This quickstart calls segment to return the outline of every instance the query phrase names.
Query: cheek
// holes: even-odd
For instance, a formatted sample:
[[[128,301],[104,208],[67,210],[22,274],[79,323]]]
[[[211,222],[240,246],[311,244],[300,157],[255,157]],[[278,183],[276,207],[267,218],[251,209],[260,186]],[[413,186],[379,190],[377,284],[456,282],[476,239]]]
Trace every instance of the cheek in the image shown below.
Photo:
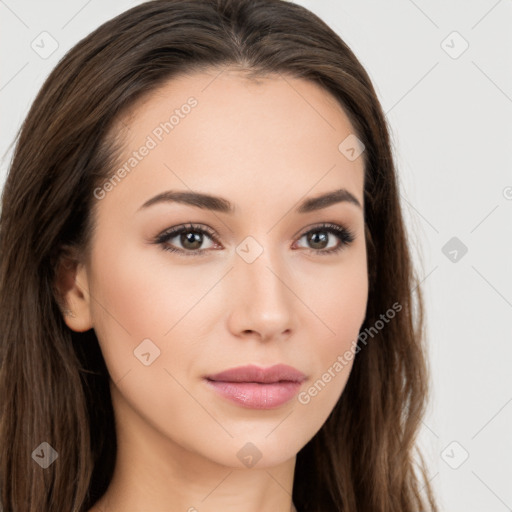
[[[314,314],[318,317],[319,330],[324,323],[322,330],[325,334],[325,350],[331,353],[344,347],[357,337],[365,318],[368,296],[368,279],[365,253],[361,251],[354,251],[346,261],[336,266],[319,268],[303,283],[302,294],[307,299],[306,303]]]
[[[95,268],[92,306],[94,327],[113,384],[112,392],[117,398],[116,414],[126,414],[126,408],[122,404],[126,403],[143,417],[143,421],[163,432],[175,423],[179,415],[183,424],[172,434],[185,446],[190,441],[183,432],[193,432],[196,440],[204,434],[197,426],[202,425],[208,420],[203,410],[186,390],[193,356],[191,352],[193,344],[195,310],[189,311],[209,288],[192,270],[184,272],[184,267],[168,265],[165,258],[151,262],[151,252],[123,251],[119,245],[114,252],[103,251],[94,262]],[[138,417],[130,414],[127,423],[138,421]],[[186,409],[187,415],[180,415]]]
[[[103,245],[105,249],[94,254],[92,265],[94,269],[91,291],[91,308],[94,327],[110,374],[114,382],[133,369],[142,367],[138,355],[150,352],[151,368],[159,367],[161,372],[166,368],[176,370],[176,360],[186,361],[191,356],[186,353],[194,346],[194,337],[201,338],[198,319],[204,318],[211,307],[213,294],[207,294],[223,274],[222,270],[206,265],[200,267],[173,263],[173,257],[154,247],[123,249],[122,242]],[[155,389],[161,389],[160,383],[154,382]],[[167,386],[170,379],[167,374]]]
[[[116,323],[135,341],[142,337],[162,337],[184,313],[197,294],[193,291],[198,287],[198,282],[193,273],[166,261],[165,255],[160,254],[157,247],[146,247],[139,250],[132,246],[125,250],[112,244],[96,258],[95,265],[93,293],[98,300],[92,303],[95,318],[101,323],[111,324]]]
[[[317,317],[315,330],[319,336],[315,337],[314,356],[314,374],[303,394],[299,398],[299,403],[309,407],[313,416],[326,418],[339,398],[348,380],[353,364],[357,339],[366,314],[368,294],[368,280],[365,256],[358,255],[344,267],[340,267],[336,273],[330,271],[318,276],[318,284],[316,288],[311,287],[308,296],[308,305]]]
[[[152,340],[158,348],[165,327],[157,323],[154,311],[155,305],[159,303],[154,280],[154,271],[148,271],[147,264],[133,248],[127,250],[120,238],[105,240],[97,240],[91,263],[93,271],[91,278],[91,311],[94,329],[101,347],[109,372],[114,383],[139,363],[135,358],[134,350],[146,339]],[[115,236],[115,231],[111,230],[112,236]],[[160,322],[164,323],[161,316]]]

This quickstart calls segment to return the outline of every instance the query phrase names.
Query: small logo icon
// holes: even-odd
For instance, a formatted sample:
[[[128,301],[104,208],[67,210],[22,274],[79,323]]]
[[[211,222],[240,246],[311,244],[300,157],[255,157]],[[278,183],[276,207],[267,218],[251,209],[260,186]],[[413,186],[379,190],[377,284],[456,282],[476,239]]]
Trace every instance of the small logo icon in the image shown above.
[[[135,356],[140,362],[146,366],[150,366],[160,355],[161,352],[157,345],[152,342],[149,338],[146,338],[135,348],[134,353]]]
[[[465,448],[461,444],[456,441],[452,441],[441,453],[441,457],[447,465],[453,469],[457,469],[469,458],[469,454]]]
[[[460,239],[456,237],[452,237],[441,249],[442,252],[448,259],[454,263],[458,263],[464,256],[468,251],[467,247]]]
[[[248,236],[237,246],[236,251],[239,256],[247,263],[251,263],[255,261],[263,252],[263,248],[252,236]]]
[[[441,48],[453,59],[457,59],[468,49],[469,45],[468,41],[457,31],[452,31],[441,43]]]
[[[237,453],[237,456],[239,459],[246,467],[251,468],[262,458],[262,454],[258,448],[251,442],[247,442]]]
[[[348,160],[353,161],[357,159],[365,150],[365,146],[361,140],[354,134],[350,134],[339,144],[338,149]]]
[[[58,49],[59,45],[57,41],[47,32],[43,30],[31,43],[31,48],[43,59],[47,59]]]
[[[53,447],[46,442],[43,442],[33,451],[31,455],[34,461],[36,462],[44,469],[48,468],[59,456],[57,451],[53,449]]]

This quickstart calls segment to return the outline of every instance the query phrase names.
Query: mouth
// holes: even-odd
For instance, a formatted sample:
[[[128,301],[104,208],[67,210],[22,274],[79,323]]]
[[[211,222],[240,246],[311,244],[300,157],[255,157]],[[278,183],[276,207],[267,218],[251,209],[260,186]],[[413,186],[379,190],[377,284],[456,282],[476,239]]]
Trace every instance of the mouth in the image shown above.
[[[291,366],[283,364],[278,364],[264,369],[254,365],[243,366],[234,368],[212,375],[206,377],[209,381],[226,382],[253,383],[268,384],[282,382],[303,382],[306,377],[302,372]]]
[[[307,377],[300,371],[288,365],[279,364],[268,368],[262,368],[252,365],[234,368],[212,375],[205,377],[206,383],[219,394],[226,399],[246,408],[259,409],[271,409],[279,407],[292,399],[297,393]]]

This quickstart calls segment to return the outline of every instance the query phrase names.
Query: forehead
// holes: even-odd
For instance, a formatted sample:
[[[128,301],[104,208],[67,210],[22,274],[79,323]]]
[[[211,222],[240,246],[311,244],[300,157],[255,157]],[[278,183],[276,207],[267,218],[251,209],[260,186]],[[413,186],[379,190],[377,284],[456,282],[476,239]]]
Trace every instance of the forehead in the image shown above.
[[[118,187],[126,194],[130,191],[140,196],[139,204],[151,192],[161,192],[164,188],[195,189],[224,196],[228,194],[260,197],[264,194],[271,199],[284,193],[301,198],[312,188],[319,193],[339,185],[350,188],[362,204],[363,159],[349,160],[339,149],[340,143],[354,133],[354,128],[342,107],[330,93],[311,81],[278,74],[251,80],[237,70],[217,69],[173,78],[135,104],[116,125],[123,132],[124,146],[121,164],[126,164],[132,155],[144,146],[152,148],[136,161],[136,172],[129,172],[129,186]]]

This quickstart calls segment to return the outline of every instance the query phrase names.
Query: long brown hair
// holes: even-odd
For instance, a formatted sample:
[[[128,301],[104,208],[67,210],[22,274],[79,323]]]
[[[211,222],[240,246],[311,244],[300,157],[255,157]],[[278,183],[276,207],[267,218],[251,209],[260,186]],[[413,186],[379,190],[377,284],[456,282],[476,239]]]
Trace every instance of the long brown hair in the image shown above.
[[[112,174],[116,161],[113,122],[137,100],[179,74],[226,66],[239,67],[255,77],[276,74],[304,78],[320,85],[340,102],[365,147],[365,217],[370,285],[366,319],[361,330],[371,334],[371,339],[360,338],[352,372],[340,399],[322,428],[298,454],[292,497],[299,511],[329,512],[437,510],[421,454],[416,458],[416,436],[426,403],[428,375],[424,349],[423,303],[407,242],[386,120],[368,75],[344,41],[319,18],[301,6],[282,0],[156,0],[139,5],[108,21],[78,43],[61,60],[41,88],[21,128],[3,193],[0,226],[0,441],[0,500],[5,512],[87,511],[106,490],[112,475],[117,450],[108,373],[93,329],[82,333],[70,331],[63,319],[55,283],[58,265],[68,248],[77,248],[77,257],[88,253],[94,221],[94,189]],[[60,456],[44,471],[33,461],[33,451],[46,441]],[[380,330],[374,327],[394,302],[401,306],[400,312]]]

